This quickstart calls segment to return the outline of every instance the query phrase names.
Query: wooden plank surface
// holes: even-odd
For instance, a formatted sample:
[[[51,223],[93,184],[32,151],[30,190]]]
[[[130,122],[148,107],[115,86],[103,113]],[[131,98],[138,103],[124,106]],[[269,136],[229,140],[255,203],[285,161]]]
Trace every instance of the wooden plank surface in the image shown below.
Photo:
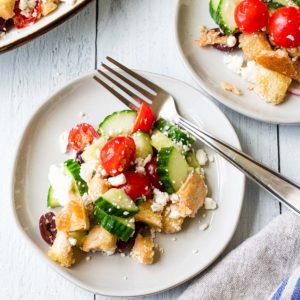
[[[94,299],[94,295],[76,287],[57,275],[32,253],[30,248],[18,233],[11,219],[11,212],[9,202],[9,175],[12,166],[13,154],[22,129],[34,110],[53,89],[63,85],[66,81],[94,68],[96,60],[98,65],[106,55],[110,55],[134,68],[163,74],[180,79],[196,87],[197,85],[183,66],[177,53],[173,38],[173,29],[174,0],[121,0],[123,1],[99,0],[92,3],[78,15],[58,28],[35,41],[16,50],[0,56],[0,99],[1,103],[0,128],[5,128],[0,133],[0,138],[5,147],[0,147],[1,163],[0,179],[1,201],[0,220],[6,225],[0,227],[0,266],[0,281],[0,295],[5,299]],[[295,140],[299,134],[299,127],[282,127],[277,133],[277,126],[251,120],[219,105],[233,124],[241,141],[244,150],[269,166],[277,169],[279,165],[278,137],[279,137],[281,170],[286,174],[296,178],[300,167],[291,156],[296,157],[300,142]],[[275,216],[279,214],[279,204],[254,184],[247,182],[245,202],[237,231],[226,252],[233,248],[258,231]],[[143,299],[175,299],[188,284],[179,287],[161,294],[147,297]],[[98,20],[96,29],[96,7],[98,7]],[[97,300],[113,298],[97,296]]]

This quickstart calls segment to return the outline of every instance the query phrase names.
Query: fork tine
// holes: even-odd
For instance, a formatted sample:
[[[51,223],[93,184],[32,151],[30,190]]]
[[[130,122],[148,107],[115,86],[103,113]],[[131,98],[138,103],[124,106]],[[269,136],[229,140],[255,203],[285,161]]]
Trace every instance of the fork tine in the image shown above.
[[[118,67],[132,76],[157,93],[158,93],[163,90],[158,86],[153,83],[142,76],[133,71],[129,69],[125,66],[118,62],[112,58],[108,56],[107,55],[106,59]]]
[[[137,111],[140,108],[129,101],[129,100],[124,97],[107,84],[99,78],[97,76],[93,76],[94,81],[95,80],[105,88],[116,97],[129,108]]]
[[[139,103],[141,103],[143,102],[136,94],[129,90],[118,82],[112,78],[107,74],[104,72],[100,70],[97,70],[100,74],[106,78],[119,88],[135,100]]]
[[[154,95],[147,91],[130,80],[119,73],[115,70],[106,65],[107,64],[101,63],[102,67],[103,67],[107,70],[112,73],[119,78],[132,87],[136,90],[140,92],[143,95],[149,99],[152,100],[154,99]]]

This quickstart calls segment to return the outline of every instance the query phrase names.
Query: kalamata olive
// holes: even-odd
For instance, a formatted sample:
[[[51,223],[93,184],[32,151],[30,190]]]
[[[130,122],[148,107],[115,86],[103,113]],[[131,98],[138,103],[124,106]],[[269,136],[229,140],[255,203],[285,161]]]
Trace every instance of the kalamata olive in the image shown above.
[[[234,34],[234,36],[237,40],[236,44],[232,47],[227,46],[229,45],[221,44],[213,44],[212,46],[218,50],[225,52],[230,52],[234,51],[238,49],[238,34]],[[225,34],[218,28],[217,28],[212,29],[216,32],[218,32],[220,37],[225,36]]]
[[[81,154],[82,156],[83,151],[78,151],[76,154],[76,156],[75,161],[79,163],[79,164],[83,164],[84,163],[84,159],[83,161]]]
[[[39,221],[39,225],[40,233],[45,242],[46,242],[50,245],[52,245],[56,236],[57,232],[55,220],[55,214],[52,212],[47,212],[47,213],[41,216]]]
[[[1,33],[5,33],[6,31],[6,20],[5,20],[2,18],[0,18],[0,36],[1,34]]]

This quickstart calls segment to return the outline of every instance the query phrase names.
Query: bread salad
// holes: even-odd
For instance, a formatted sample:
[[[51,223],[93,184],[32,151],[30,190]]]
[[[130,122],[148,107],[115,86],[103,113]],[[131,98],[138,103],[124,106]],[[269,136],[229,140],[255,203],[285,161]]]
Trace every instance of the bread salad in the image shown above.
[[[153,264],[155,252],[159,248],[154,241],[156,233],[169,234],[181,231],[185,218],[194,217],[202,206],[206,209],[216,209],[216,202],[207,196],[208,190],[205,180],[203,167],[211,160],[202,149],[193,150],[194,139],[172,123],[162,118],[156,120],[149,106],[142,104],[139,111],[127,110],[112,113],[101,122],[97,131],[92,125],[85,123],[78,124],[68,132],[64,132],[60,137],[63,151],[73,156],[61,164],[50,166],[48,177],[50,184],[47,199],[47,205],[52,210],[41,216],[39,223],[41,236],[51,246],[48,252],[49,258],[65,267],[69,267],[75,263],[74,247],[86,253],[99,251],[107,255],[117,253],[130,256],[136,261],[143,264]]]
[[[210,0],[209,5],[209,12],[218,27],[209,29],[201,25],[201,35],[197,42],[200,47],[212,46],[217,49],[222,51],[229,52],[224,57],[224,63],[230,70],[238,74],[249,83],[247,88],[256,92],[262,99],[273,104],[279,104],[285,101],[287,92],[300,96],[300,91],[291,87],[291,82],[300,82],[300,8],[300,0]],[[242,94],[239,88],[227,82],[223,82],[222,87],[226,90],[233,92],[237,94]],[[243,53],[242,57],[241,55],[231,53],[240,48]]]
[[[11,26],[15,26],[16,28],[21,29],[34,24],[42,17],[49,15],[52,12],[58,8],[59,2],[66,2],[72,6],[76,0],[0,0],[0,37],[4,35]]]

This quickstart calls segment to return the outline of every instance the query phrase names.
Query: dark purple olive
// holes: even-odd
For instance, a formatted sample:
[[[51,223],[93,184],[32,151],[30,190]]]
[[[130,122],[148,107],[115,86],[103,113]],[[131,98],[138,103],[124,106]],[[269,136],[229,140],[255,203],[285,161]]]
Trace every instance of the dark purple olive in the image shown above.
[[[75,161],[79,163],[80,165],[84,163],[84,159],[83,161],[82,156],[83,151],[78,151],[76,154],[76,156]]]
[[[238,34],[234,34],[235,38],[237,39],[237,43],[232,47],[227,46],[229,45],[221,44],[217,44],[211,45],[218,50],[225,52],[231,52],[237,50],[239,45],[238,42],[238,38],[239,34],[237,33]],[[218,32],[220,37],[225,36],[225,35],[219,28],[215,28],[211,30],[215,30],[213,31]]]
[[[39,221],[39,225],[40,233],[45,242],[49,244],[50,245],[52,245],[55,239],[57,232],[55,220],[55,214],[52,212],[47,212],[47,213],[41,216]]]
[[[7,29],[6,28],[6,20],[5,20],[2,18],[0,18],[0,34],[3,33],[5,33]]]

